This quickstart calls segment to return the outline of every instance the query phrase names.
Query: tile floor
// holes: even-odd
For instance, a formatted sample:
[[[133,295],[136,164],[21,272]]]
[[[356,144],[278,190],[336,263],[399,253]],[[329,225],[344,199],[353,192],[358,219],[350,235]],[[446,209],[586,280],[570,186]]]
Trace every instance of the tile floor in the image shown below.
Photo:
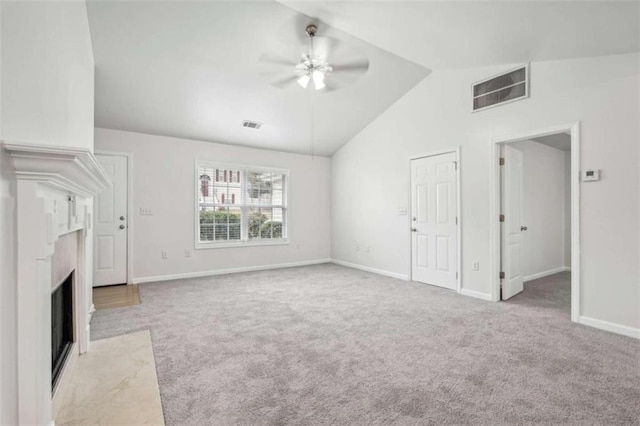
[[[164,419],[156,373],[156,369],[150,334],[148,330],[90,342],[92,347],[89,352],[79,357],[64,395],[60,411],[55,421],[56,425],[164,425]]]

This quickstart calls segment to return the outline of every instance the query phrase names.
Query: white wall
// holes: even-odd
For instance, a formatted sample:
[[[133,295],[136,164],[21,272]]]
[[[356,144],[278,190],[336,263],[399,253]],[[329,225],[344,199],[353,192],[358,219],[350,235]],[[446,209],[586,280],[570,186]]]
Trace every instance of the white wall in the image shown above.
[[[133,281],[151,277],[290,263],[328,259],[330,255],[330,160],[325,157],[315,157],[212,143],[96,128],[96,150],[104,150],[133,153],[133,216],[130,220],[133,236]],[[276,246],[221,248],[194,250],[194,229],[195,195],[194,168],[196,159],[208,159],[216,162],[290,169],[289,222],[289,244]],[[140,208],[151,208],[153,216],[140,216]],[[161,251],[167,251],[168,259],[162,260]],[[191,257],[185,257],[185,250],[191,251]]]
[[[397,208],[409,208],[409,156],[461,145],[462,247],[462,288],[490,295],[492,279],[489,275],[490,248],[490,217],[491,139],[573,122],[581,121],[581,167],[602,168],[602,181],[581,185],[582,275],[581,311],[584,316],[636,328],[640,327],[639,250],[639,181],[638,165],[639,129],[639,55],[634,54],[531,64],[531,98],[476,113],[470,113],[470,87],[472,83],[510,68],[510,66],[435,72],[367,127],[332,157],[332,258],[402,274],[409,275],[409,217],[397,215]],[[370,253],[355,252],[356,243],[370,245]],[[480,261],[480,271],[472,271],[473,260]]]
[[[15,143],[32,143],[93,148],[93,57],[85,2],[25,2],[1,1],[0,6],[0,68],[0,140]],[[0,342],[0,424],[15,424],[17,415],[16,348],[16,297],[15,182],[10,159],[4,150],[0,150]]]
[[[527,226],[528,230],[522,233],[522,273],[526,280],[531,276],[563,268],[565,264],[565,201],[570,198],[570,193],[565,193],[565,152],[533,141],[527,140],[508,144],[523,153],[523,225]]]
[[[6,141],[48,144],[93,148],[94,63],[85,2],[81,1],[19,1],[5,1],[2,41],[3,47],[3,137]]]

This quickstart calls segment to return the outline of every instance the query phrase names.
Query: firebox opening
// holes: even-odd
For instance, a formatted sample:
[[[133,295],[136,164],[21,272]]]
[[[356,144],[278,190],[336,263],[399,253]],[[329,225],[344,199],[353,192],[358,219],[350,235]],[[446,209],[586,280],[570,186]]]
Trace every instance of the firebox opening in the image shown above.
[[[70,352],[73,342],[73,280],[73,272],[52,292],[51,299],[51,319],[52,333],[51,337],[52,351],[52,390],[56,387],[66,360]]]

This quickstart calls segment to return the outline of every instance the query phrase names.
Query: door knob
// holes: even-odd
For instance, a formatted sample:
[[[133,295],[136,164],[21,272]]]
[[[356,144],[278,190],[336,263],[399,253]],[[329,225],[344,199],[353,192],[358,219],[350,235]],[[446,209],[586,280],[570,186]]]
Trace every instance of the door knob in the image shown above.
[[[415,228],[411,228],[411,232],[417,232],[417,229]]]
[[[122,223],[119,227],[119,229],[125,229],[125,225],[123,224]]]
[[[528,229],[528,227],[526,226],[521,226],[521,231],[527,231]]]
[[[124,216],[120,216],[119,218],[121,221],[125,220],[125,217]]]

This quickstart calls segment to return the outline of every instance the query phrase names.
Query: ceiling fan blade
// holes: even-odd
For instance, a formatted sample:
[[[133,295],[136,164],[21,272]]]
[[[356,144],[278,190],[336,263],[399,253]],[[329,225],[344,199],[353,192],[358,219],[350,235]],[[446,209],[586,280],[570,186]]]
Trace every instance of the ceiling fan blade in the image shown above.
[[[268,54],[263,54],[258,58],[258,62],[262,65],[266,67],[285,67],[289,69],[293,69],[296,64],[291,58],[286,58]]]
[[[358,75],[364,74],[368,71],[369,67],[369,61],[365,59],[357,62],[350,63],[336,64],[332,64],[333,73],[345,73],[360,74]]]
[[[293,84],[295,84],[298,79],[299,78],[295,75],[291,75],[274,81],[270,81],[270,85],[280,88],[285,88]]]

